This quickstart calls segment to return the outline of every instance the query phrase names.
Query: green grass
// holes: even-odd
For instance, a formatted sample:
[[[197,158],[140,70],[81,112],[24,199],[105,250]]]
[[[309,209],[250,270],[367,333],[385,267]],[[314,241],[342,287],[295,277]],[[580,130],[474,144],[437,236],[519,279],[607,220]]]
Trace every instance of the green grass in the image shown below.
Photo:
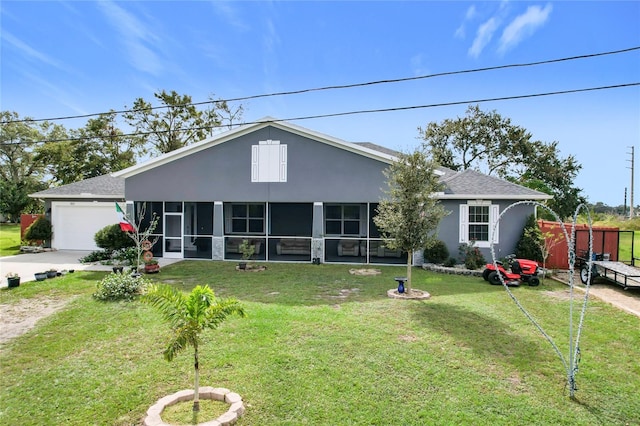
[[[0,224],[0,257],[4,256],[8,256],[15,255],[20,253],[20,224]]]
[[[465,424],[488,425],[536,424],[592,425],[597,424],[636,424],[640,416],[640,319],[597,301],[590,301],[582,338],[577,400],[569,399],[565,385],[565,372],[556,354],[500,287],[487,285],[482,279],[438,274],[415,269],[413,287],[429,291],[433,297],[425,302],[388,299],[385,292],[396,285],[392,278],[405,270],[401,267],[383,267],[379,276],[351,276],[346,265],[269,264],[265,272],[237,272],[232,262],[185,261],[166,267],[154,277],[188,291],[197,284],[210,284],[219,296],[237,296],[245,306],[248,318],[232,318],[215,331],[205,333],[206,342],[201,348],[201,386],[227,387],[244,398],[247,411],[237,425],[384,425]],[[65,309],[40,322],[35,329],[3,346],[0,353],[0,424],[41,425],[138,425],[158,398],[193,386],[192,361],[188,351],[169,364],[160,356],[168,329],[151,307],[138,303],[99,303],[90,298],[101,273],[77,273],[0,292],[0,304],[51,296],[77,295]],[[547,279],[540,287],[520,287],[513,291],[566,353],[568,334],[568,305],[565,286]]]

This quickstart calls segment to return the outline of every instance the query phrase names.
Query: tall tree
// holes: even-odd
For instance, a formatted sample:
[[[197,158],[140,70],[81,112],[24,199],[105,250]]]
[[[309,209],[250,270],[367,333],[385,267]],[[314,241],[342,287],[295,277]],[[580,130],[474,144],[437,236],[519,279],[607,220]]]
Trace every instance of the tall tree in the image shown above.
[[[407,292],[411,295],[411,271],[413,252],[426,248],[430,241],[435,240],[435,231],[440,221],[446,213],[443,207],[433,195],[440,190],[440,183],[435,172],[436,164],[428,159],[424,152],[416,151],[411,154],[400,154],[397,161],[391,164],[385,171],[388,187],[385,198],[380,201],[377,211],[377,215],[372,219],[381,232],[385,245],[392,249],[400,249],[408,253],[407,266]]]
[[[69,139],[58,138],[37,148],[37,159],[46,165],[47,173],[51,176],[54,183],[63,185],[89,178],[95,177],[120,170],[135,164],[137,158],[144,154],[144,147],[139,139],[124,136],[122,131],[117,127],[115,112],[111,111],[108,113],[100,114],[97,118],[89,119],[84,127],[70,131]]]
[[[164,357],[167,361],[172,361],[177,354],[190,346],[194,348],[194,366],[195,374],[193,412],[199,411],[199,348],[202,341],[201,333],[207,329],[215,329],[229,316],[233,314],[245,316],[244,309],[236,299],[217,299],[209,286],[197,286],[187,295],[168,285],[154,285],[142,298],[143,302],[147,303],[157,308],[165,320],[169,322],[172,333],[167,346],[163,353]]]
[[[38,201],[28,197],[28,194],[47,188],[43,180],[43,165],[35,159],[34,148],[36,143],[45,139],[50,127],[48,123],[38,123],[26,118],[21,118],[17,112],[3,111],[0,114],[1,121],[0,134],[0,212],[8,217],[12,221],[17,221],[22,213],[32,213],[39,212],[41,206]]]
[[[548,144],[540,141],[532,140],[532,135],[522,127],[512,124],[510,119],[504,118],[495,111],[484,112],[477,105],[468,107],[465,117],[429,123],[425,129],[418,128],[424,147],[440,165],[456,170],[474,169],[490,175],[494,175],[546,193],[555,197],[548,205],[562,217],[568,217],[583,200],[580,189],[573,186],[575,178],[581,167],[573,156],[562,158],[555,142]]]
[[[153,96],[161,103],[161,107],[153,107],[151,103],[139,97],[135,100],[130,112],[124,113],[125,121],[134,128],[140,139],[152,146],[151,153],[156,154],[167,153],[203,139],[212,134],[222,123],[225,118],[232,124],[234,120],[240,120],[242,116],[242,106],[233,109],[224,101],[212,102],[207,109],[198,109],[192,102],[191,96],[179,94],[175,91],[167,92],[163,90]]]

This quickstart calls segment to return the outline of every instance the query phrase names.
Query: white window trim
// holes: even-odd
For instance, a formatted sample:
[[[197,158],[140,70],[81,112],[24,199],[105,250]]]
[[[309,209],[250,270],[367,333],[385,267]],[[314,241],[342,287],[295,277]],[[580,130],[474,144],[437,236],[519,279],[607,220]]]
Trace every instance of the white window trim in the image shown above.
[[[275,140],[267,140],[265,141],[259,141],[258,145],[252,145],[251,156],[251,182],[287,182],[287,145]]]
[[[459,243],[464,244],[469,242],[469,224],[468,219],[470,206],[489,206],[489,241],[475,241],[475,247],[486,248],[490,247],[491,241],[495,244],[499,244],[499,223],[496,223],[499,216],[499,205],[493,204],[489,201],[477,200],[479,201],[471,201],[466,204],[460,204],[459,209]]]

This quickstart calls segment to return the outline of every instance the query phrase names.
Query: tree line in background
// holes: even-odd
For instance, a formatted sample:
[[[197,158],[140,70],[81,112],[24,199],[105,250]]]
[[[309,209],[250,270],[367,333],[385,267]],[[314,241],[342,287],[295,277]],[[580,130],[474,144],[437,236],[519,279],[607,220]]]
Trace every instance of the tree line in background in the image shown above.
[[[120,113],[112,111],[89,118],[83,128],[67,129],[63,125],[46,121],[34,121],[20,116],[17,112],[0,111],[0,214],[12,221],[17,221],[21,213],[36,213],[42,210],[41,202],[27,196],[32,193],[118,171],[136,164],[141,159],[155,157],[209,137],[222,128],[230,128],[242,121],[243,105],[229,105],[226,101],[209,98],[209,102],[193,105],[191,96],[163,91],[153,94],[159,105],[155,107],[149,102],[141,98],[136,99],[119,122]],[[578,205],[586,200],[581,191],[573,183],[581,167],[573,156],[561,157],[557,142],[547,143],[531,139],[531,134],[494,111],[484,112],[476,105],[469,106],[464,117],[429,123],[425,128],[417,128],[424,144],[418,149],[437,164],[458,171],[471,168],[552,195],[549,206],[562,217],[570,217]],[[593,208],[610,208],[598,203]],[[612,208],[620,214],[621,206]],[[122,131],[122,124],[131,130]]]
[[[243,105],[231,106],[225,101],[210,99],[205,107],[199,108],[192,104],[192,96],[163,91],[153,94],[161,106],[153,107],[151,103],[141,98],[135,100],[132,107],[122,115],[123,123],[118,122],[119,114],[114,111],[103,113],[87,121],[84,127],[76,129],[66,129],[63,125],[45,121],[34,121],[11,111],[0,111],[0,213],[12,221],[17,221],[22,213],[36,213],[42,211],[42,203],[27,196],[31,193],[115,172],[134,165],[141,159],[158,156],[211,136],[222,127],[230,127],[242,119]],[[126,125],[131,130],[123,131],[120,124]]]

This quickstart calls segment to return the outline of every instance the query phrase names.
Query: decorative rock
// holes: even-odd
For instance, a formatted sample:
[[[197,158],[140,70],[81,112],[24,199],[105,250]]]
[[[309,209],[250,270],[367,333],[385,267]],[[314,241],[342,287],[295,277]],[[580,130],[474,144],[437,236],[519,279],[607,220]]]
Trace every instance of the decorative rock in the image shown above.
[[[412,300],[425,300],[430,298],[430,294],[425,291],[413,289],[411,294],[407,293],[408,292],[402,293],[398,293],[398,289],[391,289],[387,291],[387,296],[391,298],[399,299]]]
[[[144,426],[161,426],[164,424],[159,414],[155,414],[153,415],[147,415],[144,421]]]
[[[178,402],[182,402],[186,401],[193,400],[194,395],[194,391],[192,390],[183,390],[174,394],[173,397],[175,398],[175,402],[172,404],[166,404],[168,405],[172,405]]]
[[[225,395],[225,399],[224,401],[229,404],[232,404],[243,401],[242,400],[242,399],[239,394],[238,394],[234,392],[230,392]]]
[[[221,426],[221,423],[217,420],[214,420],[203,423],[201,423],[197,426]]]
[[[233,403],[229,409],[229,411],[232,411],[237,413],[238,417],[240,417],[244,414],[245,410],[244,404],[243,404],[242,401],[238,402]]]
[[[231,390],[224,388],[213,388],[211,395],[212,395],[211,399],[225,402],[225,395],[231,392],[229,391]]]
[[[205,423],[200,423],[199,426],[226,426],[235,424],[239,418],[244,414],[245,408],[240,395],[225,388],[199,387],[199,393],[200,399],[210,399],[224,402],[230,405],[229,410],[215,420],[212,420]],[[161,412],[168,406],[181,402],[192,400],[194,395],[194,390],[182,390],[170,395],[166,396],[160,399],[152,406],[147,411],[147,415],[144,420],[144,426],[171,426],[161,420]]]
[[[220,416],[217,420],[223,426],[227,426],[232,425],[236,423],[238,419],[238,414],[235,412],[227,411],[227,412]]]

